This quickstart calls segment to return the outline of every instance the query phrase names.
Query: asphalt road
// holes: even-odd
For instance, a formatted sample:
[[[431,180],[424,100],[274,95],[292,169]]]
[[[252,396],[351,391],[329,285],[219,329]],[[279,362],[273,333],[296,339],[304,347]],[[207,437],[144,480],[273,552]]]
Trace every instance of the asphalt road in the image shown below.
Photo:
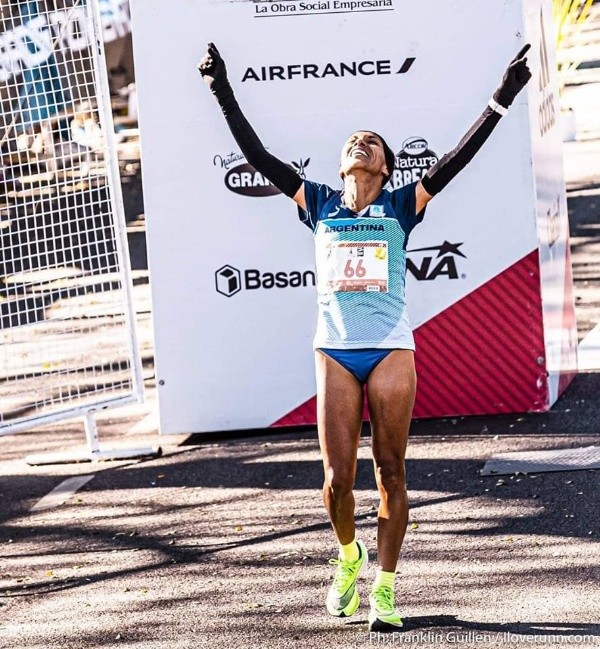
[[[0,646],[36,649],[118,647],[174,648],[217,647],[354,647],[390,643],[390,638],[368,637],[365,607],[347,622],[328,617],[323,606],[335,545],[320,503],[321,467],[315,436],[310,432],[166,447],[162,459],[96,466],[84,465],[25,469],[18,454],[2,454],[2,510],[0,526]],[[507,419],[494,436],[494,421],[479,421],[487,430],[465,435],[459,422],[437,422],[447,435],[415,432],[410,443],[407,464],[411,506],[410,522],[399,568],[398,599],[406,615],[406,633],[393,639],[396,644],[417,643],[421,647],[505,647],[527,643],[527,635],[552,647],[566,642],[585,648],[600,645],[600,607],[598,471],[588,471],[488,477],[478,475],[486,459],[497,452],[600,446],[598,432],[571,434],[562,423],[577,417],[556,412],[522,425],[524,430],[512,433]],[[376,503],[368,436],[361,441],[356,491],[358,534],[375,551]],[[31,512],[37,502],[67,477],[86,474],[94,476],[62,505]],[[580,378],[580,388],[598,391],[598,374]],[[19,436],[21,452],[40,443],[33,433]],[[107,443],[123,424],[103,424]],[[375,572],[371,564],[362,583],[364,593]],[[578,415],[589,417],[591,406]]]

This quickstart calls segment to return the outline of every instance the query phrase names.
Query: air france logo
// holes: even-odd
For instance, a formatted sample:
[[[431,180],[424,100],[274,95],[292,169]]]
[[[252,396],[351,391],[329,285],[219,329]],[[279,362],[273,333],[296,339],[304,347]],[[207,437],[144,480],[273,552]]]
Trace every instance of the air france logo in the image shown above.
[[[232,297],[243,289],[249,291],[263,289],[273,289],[304,288],[316,285],[316,276],[313,270],[297,271],[263,271],[253,268],[241,271],[227,263],[215,272],[216,291],[226,297]]]
[[[467,276],[463,274],[459,275],[457,264],[457,258],[466,258],[466,255],[459,249],[464,243],[458,243],[454,244],[444,240],[442,245],[421,248],[412,250],[407,252],[407,271],[411,273],[417,281],[427,281],[434,280],[441,277],[445,277],[449,280],[463,279]]]
[[[395,166],[390,183],[391,189],[396,189],[418,181],[422,179],[428,169],[438,162],[438,155],[429,148],[429,143],[425,138],[418,136],[413,136],[404,141],[401,151],[396,155]]]
[[[540,13],[541,27],[540,62],[539,89],[540,94],[539,123],[540,134],[543,138],[550,129],[556,124],[557,116],[555,97],[551,87],[550,66],[549,62],[547,41],[544,23],[543,9]]]
[[[390,75],[397,74],[406,74],[412,67],[416,59],[412,57],[407,57],[400,63],[393,63],[390,59],[341,62],[328,62],[320,64],[314,63],[302,63],[283,65],[272,65],[256,67],[248,67],[242,76],[242,82],[259,82],[282,81],[355,77]]]
[[[213,156],[213,164],[226,170],[224,181],[226,187],[235,194],[253,197],[262,197],[278,195],[283,193],[270,182],[267,178],[248,163],[242,155],[231,153],[224,156],[218,155]],[[310,162],[310,157],[305,160],[292,161],[291,165],[302,178],[306,178],[305,170]],[[232,165],[237,162],[241,164]]]

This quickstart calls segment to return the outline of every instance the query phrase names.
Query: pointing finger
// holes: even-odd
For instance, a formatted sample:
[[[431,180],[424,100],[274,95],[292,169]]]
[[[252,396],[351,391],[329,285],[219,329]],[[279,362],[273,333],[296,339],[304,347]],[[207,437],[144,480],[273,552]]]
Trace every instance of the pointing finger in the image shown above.
[[[531,43],[528,43],[522,48],[513,60],[513,62],[519,61],[519,60],[523,58],[526,53],[528,52],[531,47]]]

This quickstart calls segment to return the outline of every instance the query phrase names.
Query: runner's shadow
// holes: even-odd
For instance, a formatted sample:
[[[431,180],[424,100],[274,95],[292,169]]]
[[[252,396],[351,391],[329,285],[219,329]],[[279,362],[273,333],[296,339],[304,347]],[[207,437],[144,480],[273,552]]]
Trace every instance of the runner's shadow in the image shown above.
[[[468,632],[503,634],[507,634],[539,636],[600,636],[600,624],[539,622],[489,623],[463,620],[453,615],[439,615],[435,616],[418,616],[404,618],[404,625],[395,632],[400,633],[427,630],[431,632],[440,629],[451,629],[458,633],[464,634]],[[350,625],[364,625],[368,623],[366,619],[346,623]]]

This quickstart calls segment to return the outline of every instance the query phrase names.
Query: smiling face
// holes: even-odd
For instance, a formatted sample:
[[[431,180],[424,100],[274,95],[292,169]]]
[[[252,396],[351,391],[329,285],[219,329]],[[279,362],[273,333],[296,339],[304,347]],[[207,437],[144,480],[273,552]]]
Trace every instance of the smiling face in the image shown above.
[[[375,176],[381,175],[383,180],[389,174],[386,162],[384,148],[381,138],[374,133],[369,131],[357,131],[347,141],[342,149],[339,174],[343,179],[349,172],[357,170],[363,170],[368,172]]]

